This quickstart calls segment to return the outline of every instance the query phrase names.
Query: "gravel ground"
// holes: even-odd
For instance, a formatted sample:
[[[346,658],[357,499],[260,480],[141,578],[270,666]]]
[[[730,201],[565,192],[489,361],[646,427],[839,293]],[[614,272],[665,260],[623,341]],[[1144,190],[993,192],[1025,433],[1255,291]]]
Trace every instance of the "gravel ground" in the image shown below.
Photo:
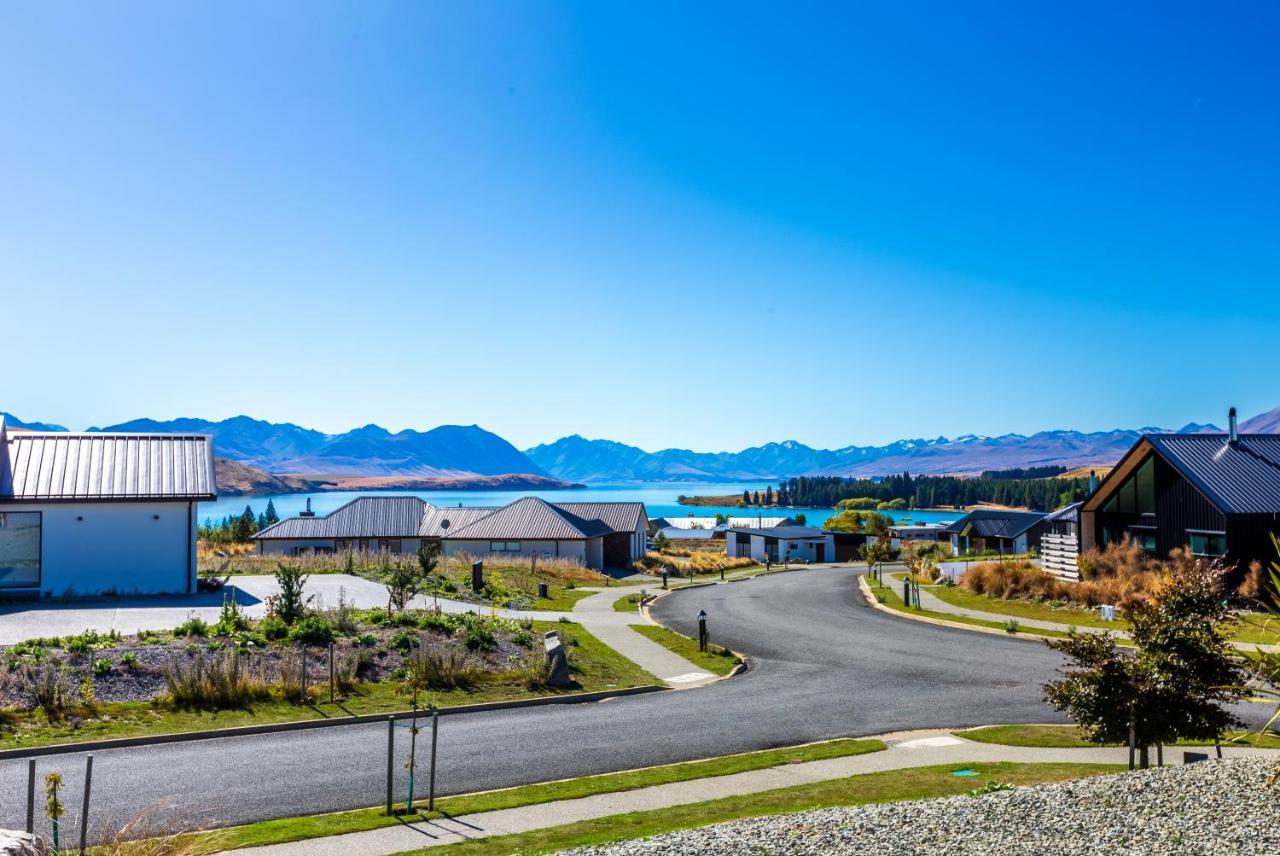
[[[1276,766],[1273,759],[1249,758],[1172,767],[1001,791],[977,797],[954,797],[916,802],[821,810],[726,823],[607,846],[569,851],[579,856],[699,856],[726,854],[1015,854],[1050,853],[1060,856],[1130,853],[1280,854],[1280,785],[1265,785]]]

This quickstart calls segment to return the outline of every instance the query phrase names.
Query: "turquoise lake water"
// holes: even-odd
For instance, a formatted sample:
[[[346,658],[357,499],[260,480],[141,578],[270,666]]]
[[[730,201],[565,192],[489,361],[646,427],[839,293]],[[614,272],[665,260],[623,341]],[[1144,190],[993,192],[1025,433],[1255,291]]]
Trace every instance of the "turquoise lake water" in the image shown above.
[[[644,502],[650,517],[694,516],[714,516],[717,512],[745,517],[757,513],[769,516],[805,514],[808,525],[818,525],[834,514],[830,508],[740,509],[735,506],[723,507],[681,506],[676,500],[681,495],[740,495],[744,490],[757,491],[765,487],[760,484],[729,483],[711,484],[664,483],[610,485],[599,484],[577,489],[499,491],[487,490],[399,491],[341,491],[247,497],[229,497],[213,503],[200,503],[199,520],[216,519],[242,513],[247,504],[257,514],[265,509],[268,499],[272,500],[281,518],[293,516],[304,510],[308,497],[316,514],[325,514],[358,497],[372,495],[416,496],[438,507],[463,506],[501,506],[525,496],[534,495],[552,502],[584,502],[635,501]],[[889,513],[896,521],[939,522],[958,519],[963,512],[909,510]]]

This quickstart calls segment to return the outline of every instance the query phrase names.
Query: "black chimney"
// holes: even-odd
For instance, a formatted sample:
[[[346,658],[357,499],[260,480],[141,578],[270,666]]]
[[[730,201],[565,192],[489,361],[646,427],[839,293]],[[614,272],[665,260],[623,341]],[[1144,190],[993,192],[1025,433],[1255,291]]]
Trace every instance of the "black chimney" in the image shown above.
[[[1237,424],[1237,411],[1235,407],[1229,408],[1229,443],[1233,446],[1238,444],[1239,438]]]
[[[311,507],[311,499],[309,496],[306,501],[306,509],[298,516],[303,517],[308,517],[306,518],[314,517],[315,515]]]

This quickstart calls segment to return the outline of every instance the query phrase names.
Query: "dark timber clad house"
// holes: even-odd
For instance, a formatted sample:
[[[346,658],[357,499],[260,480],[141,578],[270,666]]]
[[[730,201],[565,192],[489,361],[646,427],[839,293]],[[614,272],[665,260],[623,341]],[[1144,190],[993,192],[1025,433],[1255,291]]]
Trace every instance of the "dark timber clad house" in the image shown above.
[[[1237,434],[1235,410],[1231,409],[1229,433],[1143,435],[1081,508],[1081,547],[1085,550],[1129,538],[1149,553],[1162,558],[1175,548],[1187,547],[1196,555],[1223,559],[1240,570],[1256,559],[1265,565],[1277,558],[1270,534],[1280,532],[1280,434]]]
[[[992,553],[1016,555],[1039,549],[1042,536],[1047,527],[1045,513],[999,509],[977,509],[939,531],[941,534],[950,536],[953,554],[958,556],[973,553]]]

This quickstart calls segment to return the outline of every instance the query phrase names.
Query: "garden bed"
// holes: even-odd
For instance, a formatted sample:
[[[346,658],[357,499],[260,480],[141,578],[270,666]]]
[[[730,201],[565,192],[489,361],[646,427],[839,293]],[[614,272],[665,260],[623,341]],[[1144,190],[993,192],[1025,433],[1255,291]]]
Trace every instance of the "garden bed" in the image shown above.
[[[469,613],[460,615],[418,610],[388,614],[384,611],[340,608],[304,616],[288,626],[275,616],[254,622],[240,617],[212,627],[195,618],[170,631],[123,636],[89,631],[69,638],[33,640],[0,649],[0,745],[13,747],[407,710],[417,689],[421,705],[448,706],[645,685],[655,679],[572,623],[519,622]],[[567,648],[573,686],[553,688],[547,684],[542,636],[548,629],[558,632]],[[334,701],[330,702],[330,640],[332,644]]]

